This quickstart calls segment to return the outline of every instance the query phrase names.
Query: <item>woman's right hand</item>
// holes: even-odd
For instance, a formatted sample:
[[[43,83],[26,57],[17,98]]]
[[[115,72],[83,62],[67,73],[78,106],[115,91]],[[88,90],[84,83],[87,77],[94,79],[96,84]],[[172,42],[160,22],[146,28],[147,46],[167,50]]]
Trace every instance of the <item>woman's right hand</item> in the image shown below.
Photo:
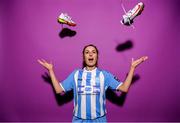
[[[42,59],[41,60],[39,59],[37,60],[39,63],[40,64],[49,71],[52,70],[53,70],[53,66],[52,62],[48,63],[46,60]]]

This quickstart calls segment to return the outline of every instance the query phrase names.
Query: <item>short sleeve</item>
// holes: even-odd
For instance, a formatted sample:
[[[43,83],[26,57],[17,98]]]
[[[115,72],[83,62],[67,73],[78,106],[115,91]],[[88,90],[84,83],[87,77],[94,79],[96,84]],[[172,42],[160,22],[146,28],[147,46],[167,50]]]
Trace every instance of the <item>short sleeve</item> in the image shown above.
[[[62,88],[63,88],[64,92],[66,92],[72,90],[74,86],[74,75],[76,71],[76,70],[72,72],[63,82],[59,83]]]
[[[108,89],[109,88],[113,90],[117,90],[117,88],[123,84],[122,81],[121,81],[115,76],[109,72],[105,71],[104,70],[105,76],[105,83]]]

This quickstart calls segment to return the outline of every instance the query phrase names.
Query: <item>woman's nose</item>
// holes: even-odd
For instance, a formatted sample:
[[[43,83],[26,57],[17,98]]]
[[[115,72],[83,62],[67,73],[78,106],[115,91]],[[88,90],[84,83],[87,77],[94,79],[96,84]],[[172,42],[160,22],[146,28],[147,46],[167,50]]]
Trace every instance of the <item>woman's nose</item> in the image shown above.
[[[94,55],[92,54],[94,53],[89,53],[90,56]]]

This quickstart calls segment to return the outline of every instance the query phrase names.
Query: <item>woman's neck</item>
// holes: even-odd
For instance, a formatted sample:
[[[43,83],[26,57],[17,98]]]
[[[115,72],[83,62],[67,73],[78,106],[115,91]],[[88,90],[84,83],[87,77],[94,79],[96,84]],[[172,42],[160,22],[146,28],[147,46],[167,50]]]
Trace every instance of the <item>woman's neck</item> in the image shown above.
[[[91,66],[86,66],[86,70],[90,71],[95,69],[96,67],[97,66],[89,67]]]

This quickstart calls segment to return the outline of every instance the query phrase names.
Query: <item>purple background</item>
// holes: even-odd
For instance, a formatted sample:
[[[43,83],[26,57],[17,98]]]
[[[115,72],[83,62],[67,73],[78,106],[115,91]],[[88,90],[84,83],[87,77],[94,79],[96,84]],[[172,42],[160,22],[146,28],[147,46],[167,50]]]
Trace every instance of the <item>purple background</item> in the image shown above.
[[[55,70],[58,80],[64,80],[75,68],[81,68],[82,62],[82,56],[81,52],[84,45],[91,43],[95,44],[99,49],[100,53],[99,60],[99,67],[107,70],[118,76],[120,80],[124,80],[130,64],[132,57],[137,58],[143,55],[149,55],[149,60],[138,67],[135,73],[139,75],[139,80],[133,84],[127,96],[123,106],[119,106],[107,100],[108,121],[180,121],[180,91],[179,62],[180,64],[179,50],[180,42],[179,31],[180,26],[179,8],[180,3],[176,0],[142,0],[145,4],[145,8],[142,14],[136,18],[134,24],[135,28],[124,26],[120,23],[121,18],[124,13],[121,7],[121,0],[1,0],[0,3],[0,84],[0,121],[71,121],[73,108],[73,100],[63,105],[58,105],[51,86],[41,77],[47,71],[36,62],[37,58],[43,58],[54,63]],[[57,18],[61,12],[67,12],[78,25],[75,27],[69,27],[65,24],[64,27],[76,31],[76,35],[72,37],[67,37],[61,38],[59,35],[63,27],[57,22]],[[123,43],[128,40],[131,40],[133,44],[132,48],[123,52],[117,52],[116,48],[118,44]],[[139,0],[123,0],[124,5],[127,10],[131,9]]]

